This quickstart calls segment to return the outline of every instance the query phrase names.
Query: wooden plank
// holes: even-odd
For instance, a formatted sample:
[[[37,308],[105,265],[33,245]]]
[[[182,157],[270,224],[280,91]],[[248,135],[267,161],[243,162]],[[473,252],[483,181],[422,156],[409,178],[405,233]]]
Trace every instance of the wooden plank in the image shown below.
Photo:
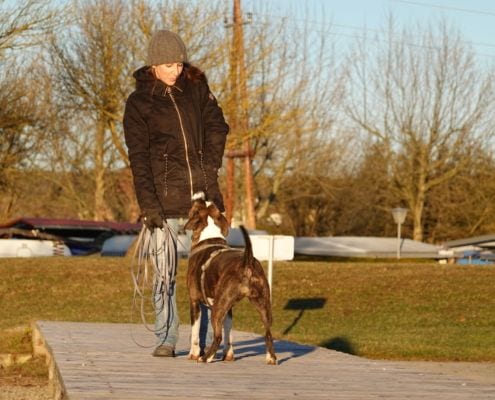
[[[186,359],[189,347],[189,326],[181,326],[177,358],[156,358],[151,356],[154,336],[141,325],[41,321],[36,323],[40,343],[45,346],[52,364],[54,384],[56,399],[161,399],[165,398],[182,399],[200,398],[271,399],[419,399],[453,400],[470,399],[495,399],[495,385],[484,385],[480,383],[442,374],[409,369],[402,363],[370,360],[322,348],[283,341],[274,341],[280,365],[270,366],[265,364],[264,338],[256,334],[234,331],[236,362],[219,361],[209,364],[200,364]],[[136,342],[150,347],[141,347]]]

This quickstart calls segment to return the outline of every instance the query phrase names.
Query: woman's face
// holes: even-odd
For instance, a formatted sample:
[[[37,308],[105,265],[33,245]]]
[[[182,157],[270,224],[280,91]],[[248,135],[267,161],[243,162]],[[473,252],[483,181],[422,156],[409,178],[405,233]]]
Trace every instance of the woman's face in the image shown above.
[[[156,77],[167,85],[172,86],[175,84],[177,79],[181,73],[183,69],[183,63],[171,63],[169,64],[161,64],[154,67]]]

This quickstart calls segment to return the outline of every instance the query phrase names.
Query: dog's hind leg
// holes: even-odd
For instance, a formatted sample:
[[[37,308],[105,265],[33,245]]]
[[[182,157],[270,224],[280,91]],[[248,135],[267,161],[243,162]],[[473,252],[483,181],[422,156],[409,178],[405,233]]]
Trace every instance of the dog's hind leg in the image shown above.
[[[227,314],[225,318],[223,327],[224,329],[223,341],[224,343],[222,361],[234,361],[233,337],[232,332],[232,309],[230,309]]]
[[[211,314],[211,320],[213,331],[214,337],[210,347],[206,350],[205,354],[201,356],[198,360],[200,362],[212,362],[215,356],[220,344],[222,340],[222,320],[219,321],[219,314],[213,307]],[[223,317],[226,315],[224,313]]]
[[[229,299],[229,292],[223,292],[219,298],[215,298],[215,303],[212,309],[211,314],[211,321],[213,330],[214,338],[212,344],[208,350],[198,361],[202,361],[211,362],[215,356],[219,346],[222,340],[222,331],[223,323],[227,313],[232,307],[235,301],[235,298]]]
[[[201,312],[199,304],[197,301],[193,302],[191,300],[190,305],[191,329],[191,346],[189,354],[187,359],[192,360],[198,360],[200,356],[200,345],[199,341],[200,321]]]
[[[270,365],[276,365],[277,361],[276,356],[274,351],[273,340],[271,332],[272,317],[270,301],[268,297],[249,297],[250,301],[258,311],[260,315],[265,328],[266,359],[266,363]]]

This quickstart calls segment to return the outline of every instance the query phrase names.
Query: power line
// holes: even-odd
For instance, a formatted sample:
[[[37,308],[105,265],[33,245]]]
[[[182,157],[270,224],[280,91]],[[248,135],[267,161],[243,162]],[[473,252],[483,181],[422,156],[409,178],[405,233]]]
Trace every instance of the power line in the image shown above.
[[[341,24],[330,22],[330,23],[323,21],[314,20],[284,16],[272,14],[256,13],[251,13],[259,16],[271,18],[283,19],[300,22],[313,25],[319,25],[325,27],[339,27],[349,29],[364,31],[371,31],[376,33],[380,33],[380,30],[355,26],[351,25]]]
[[[334,32],[326,32],[333,36],[371,40],[377,42],[391,42],[388,40],[379,39],[366,36],[366,32],[377,33],[382,33],[381,30],[356,26],[350,25],[329,23],[324,21],[313,20],[301,18],[297,18],[279,15],[258,13],[253,12],[252,14],[268,18],[273,18],[304,23],[314,25],[319,25],[326,28],[337,27],[359,31],[362,35],[354,34],[350,34]],[[464,43],[476,46],[495,48],[495,44],[476,42],[466,40]],[[495,58],[495,55],[475,52],[475,54],[484,57]],[[407,45],[420,48],[426,48],[423,45],[411,43],[406,43]],[[390,0],[407,3],[414,3],[406,0]]]
[[[495,13],[486,11],[470,9],[449,6],[434,4],[428,4],[414,1],[404,0],[388,0],[394,2],[407,4],[419,6],[431,8],[436,8],[450,10],[460,12],[475,14],[489,16],[495,16]]]

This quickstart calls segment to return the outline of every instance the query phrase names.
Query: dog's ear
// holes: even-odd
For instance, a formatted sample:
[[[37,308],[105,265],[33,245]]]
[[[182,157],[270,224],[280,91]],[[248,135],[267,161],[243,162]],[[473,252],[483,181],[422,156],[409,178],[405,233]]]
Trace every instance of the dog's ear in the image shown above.
[[[184,227],[185,230],[189,230],[193,231],[197,225],[198,223],[198,219],[196,218],[189,218]]]
[[[205,222],[207,217],[208,213],[204,200],[195,200],[192,205],[188,216],[188,220],[184,226],[184,229],[193,231],[197,229],[201,224]]]
[[[225,217],[214,204],[210,204],[208,207],[208,213],[213,220],[215,224],[216,225],[220,228],[222,235],[226,237],[228,235],[229,229],[229,225],[227,220]]]

